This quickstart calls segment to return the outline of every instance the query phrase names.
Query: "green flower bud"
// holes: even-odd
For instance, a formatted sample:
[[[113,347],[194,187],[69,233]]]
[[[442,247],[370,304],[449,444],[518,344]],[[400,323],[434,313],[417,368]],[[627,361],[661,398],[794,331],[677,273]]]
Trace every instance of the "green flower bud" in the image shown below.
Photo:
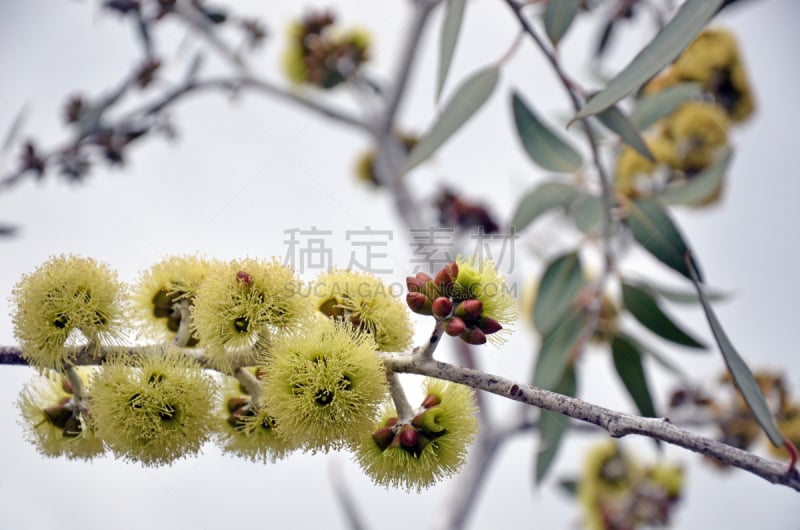
[[[340,449],[371,430],[378,408],[387,391],[384,367],[375,352],[376,346],[370,335],[356,332],[351,325],[325,319],[315,322],[294,335],[274,341],[266,361],[267,375],[263,383],[263,395],[267,402],[267,408],[276,420],[279,433],[289,440],[311,450]]]

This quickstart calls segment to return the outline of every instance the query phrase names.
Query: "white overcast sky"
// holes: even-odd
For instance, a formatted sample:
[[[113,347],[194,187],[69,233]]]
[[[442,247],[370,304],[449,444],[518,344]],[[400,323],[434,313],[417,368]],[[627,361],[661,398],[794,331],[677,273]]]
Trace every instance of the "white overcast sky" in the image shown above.
[[[172,112],[180,134],[173,144],[155,138],[133,148],[124,171],[98,166],[84,185],[69,185],[51,173],[43,183],[27,182],[0,195],[0,222],[21,224],[20,237],[0,240],[0,298],[5,302],[18,278],[55,253],[72,252],[107,261],[127,281],[168,253],[202,252],[219,258],[284,256],[285,229],[316,227],[333,232],[329,239],[337,266],[347,265],[351,249],[344,232],[365,228],[394,231],[389,258],[398,282],[410,271],[408,239],[385,196],[354,183],[351,164],[367,139],[290,105],[246,94],[234,103],[219,95],[206,95],[181,104]],[[374,488],[345,455],[295,455],[274,465],[255,465],[223,455],[209,444],[202,455],[156,471],[102,457],[89,464],[41,458],[23,439],[14,402],[31,369],[0,367],[0,529],[54,528],[209,529],[226,527],[345,528],[328,479],[331,466],[340,466],[370,528],[434,527],[458,483],[450,480],[419,495]],[[755,88],[759,113],[732,136],[737,149],[723,204],[703,212],[681,211],[676,215],[702,262],[709,283],[736,294],[719,308],[719,316],[752,367],[781,370],[797,392],[800,387],[800,363],[794,335],[800,287],[797,277],[800,181],[796,175],[800,31],[800,4],[795,0],[752,0],[718,18],[737,32]],[[23,103],[29,110],[24,132],[50,147],[68,135],[60,120],[65,98],[80,91],[92,97],[115,85],[136,61],[140,52],[129,25],[95,7],[99,2],[58,0],[0,1],[0,131],[7,129]],[[512,87],[555,121],[569,113],[566,100],[538,52],[527,42],[503,69],[501,85],[488,105],[432,162],[410,176],[414,189],[429,195],[444,181],[487,203],[500,220],[507,222],[521,193],[547,176],[525,158],[512,131],[509,100]],[[668,447],[665,456],[687,466],[686,501],[676,513],[675,528],[798,529],[800,510],[797,494],[741,472],[717,473],[691,453]],[[579,510],[556,491],[554,478],[577,472],[582,450],[600,438],[578,434],[570,439],[549,482],[539,489],[532,488],[532,436],[510,441],[491,470],[469,527],[477,528],[520,526],[553,529],[574,529]],[[312,6],[335,5],[343,23],[370,27],[375,40],[375,75],[391,74],[411,14],[406,1],[260,2],[235,2],[238,13],[260,15],[273,34],[265,49],[251,58],[254,70],[280,82],[277,64],[287,22]],[[448,89],[475,69],[501,57],[516,36],[515,23],[501,0],[471,1]],[[437,13],[426,34],[401,120],[410,130],[423,131],[433,115],[437,35],[442,13]],[[633,408],[616,384],[607,353],[597,350],[586,354],[580,366],[581,397],[622,410]],[[522,380],[530,376],[534,336],[523,328],[506,347],[479,352],[485,369]],[[168,23],[155,36],[174,79],[183,72],[198,44]],[[579,66],[596,33],[593,25],[582,22],[567,35],[563,57],[576,76],[587,78]],[[700,380],[710,381],[723,367],[717,352],[701,356],[671,349],[663,342],[659,346]],[[641,256],[623,265],[677,285],[681,280]],[[629,28],[614,57],[620,61],[642,45],[646,31]],[[647,367],[662,404],[672,381],[654,366]],[[690,328],[711,339],[699,310],[679,313]],[[0,344],[14,343],[8,308],[0,319]],[[514,272],[516,282],[532,277],[538,266],[521,259]],[[646,459],[656,458],[650,442],[625,440]],[[504,402],[490,402],[499,419],[516,410]],[[18,152],[2,154],[0,169],[10,169]],[[518,254],[537,242],[528,233],[518,244]],[[353,108],[354,97],[340,94],[335,102]],[[207,72],[221,72],[221,64],[209,56]]]

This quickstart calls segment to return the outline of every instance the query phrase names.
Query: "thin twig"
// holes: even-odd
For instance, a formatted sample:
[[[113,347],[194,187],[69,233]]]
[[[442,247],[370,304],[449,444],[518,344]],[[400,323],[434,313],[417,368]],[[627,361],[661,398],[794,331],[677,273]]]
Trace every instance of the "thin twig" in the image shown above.
[[[260,399],[261,389],[261,383],[250,371],[243,367],[238,367],[233,372],[234,376],[250,396],[253,404],[257,408],[261,407]]]
[[[414,416],[413,408],[410,404],[399,380],[398,375],[394,372],[387,372],[387,378],[390,389],[390,394],[396,409],[398,419],[401,421],[409,419]]]
[[[604,429],[613,437],[617,438],[632,434],[639,434],[685,448],[691,451],[711,457],[731,466],[747,471],[772,483],[784,485],[800,492],[800,474],[795,468],[787,472],[786,463],[771,461],[748,452],[682,429],[675,426],[666,419],[641,417],[609,409],[574,398],[534,387],[499,376],[431,360],[423,360],[406,354],[382,353],[381,357],[389,368],[395,372],[419,374],[462,384],[543,409],[596,425]]]

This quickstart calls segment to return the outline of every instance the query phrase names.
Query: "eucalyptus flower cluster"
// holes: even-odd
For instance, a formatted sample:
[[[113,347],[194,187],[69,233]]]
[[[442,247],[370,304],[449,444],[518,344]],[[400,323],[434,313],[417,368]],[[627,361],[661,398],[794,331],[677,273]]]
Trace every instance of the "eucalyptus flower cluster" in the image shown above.
[[[60,256],[22,278],[14,292],[16,333],[29,363],[43,371],[20,396],[19,405],[29,437],[45,455],[87,458],[107,453],[148,466],[161,466],[198,453],[212,439],[224,452],[256,462],[273,462],[297,450],[315,452],[348,449],[377,484],[415,489],[427,487],[458,470],[477,431],[474,396],[470,388],[428,379],[423,404],[409,417],[399,417],[388,401],[403,387],[391,388],[380,352],[409,352],[413,333],[409,309],[380,278],[366,273],[333,268],[306,285],[292,269],[274,260],[249,258],[223,262],[198,256],[170,256],[152,266],[130,287],[121,284],[107,265],[76,256]],[[493,265],[461,257],[437,275],[436,319],[461,323],[466,329],[452,335],[495,334],[514,317],[514,303]],[[127,336],[156,342],[148,345],[123,347],[118,342]],[[439,308],[445,295],[453,306],[446,314]]]
[[[732,125],[745,121],[752,113],[755,105],[746,70],[734,36],[723,28],[708,28],[696,39],[670,67],[643,88],[644,94],[651,96],[671,90],[680,89],[693,82],[699,89],[695,94],[652,127],[643,138],[651,158],[630,146],[623,147],[616,161],[615,185],[618,192],[632,199],[650,196],[665,189],[675,189],[689,184],[706,170],[723,161],[729,150],[729,131]],[[721,196],[725,181],[721,181],[702,201],[693,205],[700,206],[716,203]]]
[[[662,462],[647,466],[643,466],[629,455],[615,442],[609,441],[596,446],[587,453],[582,474],[577,486],[577,495],[582,508],[586,527],[592,530],[616,530],[659,527],[670,523],[674,510],[682,494],[684,480],[682,467]]]

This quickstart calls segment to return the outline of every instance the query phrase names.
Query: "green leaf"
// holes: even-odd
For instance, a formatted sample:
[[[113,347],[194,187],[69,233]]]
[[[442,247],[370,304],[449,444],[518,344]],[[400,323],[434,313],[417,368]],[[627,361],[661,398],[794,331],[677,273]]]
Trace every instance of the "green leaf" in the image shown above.
[[[586,285],[583,274],[581,261],[576,251],[556,258],[548,265],[541,279],[533,310],[534,325],[542,337],[546,337],[574,308],[574,301]]]
[[[675,324],[671,318],[665,314],[656,301],[648,292],[623,281],[622,286],[623,303],[626,309],[643,325],[654,333],[667,340],[689,347],[702,349],[706,346],[691,336]]]
[[[563,479],[558,482],[559,488],[570,496],[575,497],[577,496],[578,488],[578,480],[574,479]]]
[[[447,0],[445,10],[440,37],[439,56],[439,65],[436,90],[436,100],[439,101],[447,77],[455,49],[462,24],[466,0]]]
[[[543,481],[555,460],[564,434],[569,423],[569,418],[560,414],[544,410],[541,410],[539,418],[539,426],[540,442],[536,456],[535,473],[535,481],[538,485]],[[574,397],[577,392],[577,385],[574,368],[570,366],[565,372],[553,391],[563,395]]]
[[[545,125],[535,114],[531,108],[526,104],[519,94],[515,92],[512,97],[512,106],[517,132],[525,150],[533,161],[542,167],[552,171],[570,173],[577,171],[582,165],[582,159],[578,151]]]
[[[676,58],[696,37],[725,0],[687,0],[678,10],[676,14],[621,72],[611,79],[604,89],[590,99],[576,115],[574,119],[580,119],[597,113],[609,107],[627,95],[636,90]]]
[[[581,311],[567,314],[557,325],[551,333],[543,337],[541,347],[536,361],[533,378],[533,386],[550,390],[556,388],[570,364],[571,358],[578,343],[585,325],[586,318],[584,312]]]
[[[581,193],[572,204],[569,210],[569,214],[573,217],[577,227],[583,232],[587,234],[591,234],[601,222],[603,218],[603,203],[602,198],[597,196]]]
[[[652,347],[643,343],[632,336],[619,331],[618,336],[622,338],[631,344],[642,354],[648,355],[657,363],[665,369],[677,377],[684,380],[689,380],[688,376],[684,370],[671,361],[663,354],[659,352]]]
[[[518,231],[522,230],[547,211],[559,207],[567,208],[581,192],[572,185],[558,182],[545,182],[524,195],[513,216],[511,225]]]
[[[651,161],[656,161],[643,139],[638,129],[632,124],[630,120],[615,104],[608,108],[600,112],[596,116],[600,122],[612,131],[618,134],[623,141],[634,149],[640,154]]]
[[[706,297],[696,271],[695,263],[687,253],[686,262],[712,332],[721,351],[725,362],[736,386],[756,419],[774,446],[779,447],[784,445],[783,435],[778,431],[771,413],[764,397],[752,373],[740,355],[731,342],[710,305]]]
[[[581,4],[581,0],[550,0],[547,5],[544,17],[545,30],[554,47],[566,33],[573,21]]]
[[[499,69],[496,65],[479,71],[463,82],[448,101],[435,123],[410,153],[403,170],[406,173],[427,159],[457,131],[460,127],[466,123],[489,98],[493,92],[499,79]]]
[[[674,205],[685,205],[696,206],[704,204],[707,200],[715,195],[723,184],[724,178],[731,159],[731,149],[726,149],[713,165],[693,177],[689,181],[682,185],[669,187],[657,196],[663,204]]]
[[[641,358],[641,353],[634,344],[619,336],[615,336],[611,345],[614,364],[617,373],[628,391],[641,415],[647,417],[657,417]]]
[[[696,83],[680,83],[664,89],[658,93],[640,98],[636,103],[630,117],[632,123],[638,130],[645,130],[663,118],[671,114],[686,101],[701,95],[701,86]]]
[[[689,248],[677,227],[665,210],[655,199],[643,200],[628,202],[629,214],[628,223],[637,242],[659,260],[689,279],[690,275],[684,256],[689,252]]]
[[[695,292],[679,290],[654,284],[648,280],[647,282],[636,280],[626,279],[627,283],[648,292],[653,296],[657,296],[674,303],[683,304],[693,304],[700,303],[700,300]],[[712,291],[706,290],[706,296],[709,301],[722,301],[728,298],[728,294],[718,291]]]

